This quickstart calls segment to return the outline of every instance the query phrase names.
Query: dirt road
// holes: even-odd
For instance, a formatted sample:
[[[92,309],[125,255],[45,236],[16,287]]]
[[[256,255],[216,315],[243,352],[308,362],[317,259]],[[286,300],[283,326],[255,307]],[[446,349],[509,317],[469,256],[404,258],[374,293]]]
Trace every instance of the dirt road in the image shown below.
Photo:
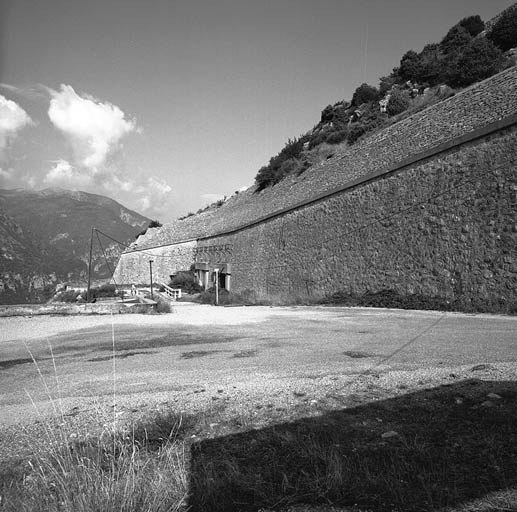
[[[233,414],[254,414],[260,412],[341,407],[356,400],[359,393],[362,400],[375,400],[416,389],[468,379],[515,380],[517,372],[517,318],[502,316],[336,307],[245,307],[217,308],[209,306],[178,304],[172,314],[69,317],[0,318],[0,426],[31,422],[41,415],[55,414],[55,408],[69,416],[108,414],[114,403],[117,413],[122,415],[167,405],[184,410],[196,410],[223,407]]]

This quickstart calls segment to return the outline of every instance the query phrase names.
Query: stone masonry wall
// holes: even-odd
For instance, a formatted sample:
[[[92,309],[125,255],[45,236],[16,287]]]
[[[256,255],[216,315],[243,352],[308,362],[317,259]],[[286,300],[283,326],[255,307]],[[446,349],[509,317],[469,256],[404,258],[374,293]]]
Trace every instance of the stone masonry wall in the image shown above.
[[[383,171],[412,156],[517,113],[517,68],[512,68],[473,87],[444,102],[375,134],[356,145],[338,149],[334,158],[316,169],[310,169],[299,178],[291,177],[259,194],[240,194],[215,211],[158,229],[138,243],[136,251],[125,253],[120,259],[115,276],[117,282],[149,282],[149,258],[154,258],[153,269],[157,279],[166,281],[175,270],[188,270],[194,261],[205,261],[211,264],[231,263],[232,292],[249,290],[260,296],[288,301],[300,297],[321,297],[337,292],[360,295],[388,290],[404,297],[420,296],[489,311],[517,311],[517,125],[514,118],[508,118],[508,127],[458,145],[405,166],[308,204],[300,203],[374,172]],[[249,226],[245,224],[294,205],[299,206]]]
[[[356,294],[389,290],[403,296],[419,295],[478,309],[504,312],[517,309],[517,126],[484,139],[449,151],[421,163],[348,190],[339,194],[231,234],[127,253],[120,260],[115,277],[116,282],[149,283],[149,259],[153,259],[154,281],[166,281],[175,270],[188,270],[195,260],[217,264],[228,261],[232,266],[232,292],[252,291],[259,296],[281,300],[322,297],[337,292]]]
[[[150,284],[150,270],[149,261],[152,260],[153,282],[168,283],[172,274],[179,270],[188,270],[194,260],[194,250],[197,242],[193,241],[180,244],[151,248],[144,251],[139,251],[124,253],[120,259],[114,274],[114,281],[118,284]]]
[[[231,235],[203,240],[199,244],[232,246],[232,290],[238,292],[249,290],[269,298],[321,297],[339,291],[356,294],[389,290],[403,296],[418,295],[462,303],[465,307],[474,304],[480,309],[505,311],[517,306],[517,131],[513,129],[399,172]]]

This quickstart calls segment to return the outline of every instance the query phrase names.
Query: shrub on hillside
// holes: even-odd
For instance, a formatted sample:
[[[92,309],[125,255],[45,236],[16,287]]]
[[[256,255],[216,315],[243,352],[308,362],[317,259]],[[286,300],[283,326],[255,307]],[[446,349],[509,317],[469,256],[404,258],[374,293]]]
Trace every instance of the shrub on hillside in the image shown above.
[[[138,233],[135,237],[136,238],[145,234],[146,234],[147,230],[151,228],[161,227],[163,225],[157,220],[151,220],[147,227]]]
[[[67,291],[63,291],[59,292],[54,296],[53,301],[60,302],[75,303],[77,300],[81,292],[80,291],[72,290],[65,290]]]
[[[357,139],[381,125],[386,117],[385,114],[381,113],[377,102],[368,104],[368,107],[363,112],[362,116],[358,122],[352,124],[348,132],[347,141],[351,144],[358,140]]]
[[[329,133],[325,140],[328,144],[338,144],[342,142],[347,139],[348,135],[348,130],[342,130],[338,131],[334,131]]]
[[[453,26],[442,40],[440,43],[440,49],[444,55],[456,52],[460,50],[471,42],[472,38],[471,34],[461,25],[457,24],[458,25]]]
[[[50,285],[45,285],[43,289],[40,293],[40,299],[42,302],[46,302],[52,299],[56,292],[57,291],[54,286]]]
[[[311,133],[293,141],[289,140],[285,148],[266,165],[260,169],[255,179],[258,192],[279,182],[287,175],[302,172],[307,167],[302,163],[307,154],[305,143],[308,142],[309,152],[323,143],[336,144],[346,140],[351,143],[386,122],[389,116],[380,113],[378,100],[385,97],[388,92],[393,92],[397,86],[415,91],[447,83],[455,87],[464,87],[488,77],[513,64],[510,58],[504,60],[484,37],[478,37],[484,29],[484,23],[478,14],[464,18],[450,29],[440,42],[426,45],[419,54],[411,49],[403,55],[399,66],[388,75],[380,79],[379,89],[364,82],[356,89],[350,102],[344,100],[325,107],[321,113],[320,121]],[[495,24],[489,35],[503,50],[517,45],[517,8],[509,8]],[[402,113],[409,107],[414,111],[429,103],[429,98],[412,95],[413,101],[395,94],[387,113],[392,116]],[[442,98],[442,94],[435,96],[433,102]]]
[[[260,299],[254,291],[247,289],[239,293],[227,292],[229,291],[222,289],[224,290],[219,290],[219,306],[232,305],[269,305],[272,303],[268,300]],[[215,304],[215,290],[213,287],[201,293],[194,301],[204,304]]]
[[[157,304],[156,305],[156,312],[159,313],[170,313],[172,310],[171,306],[169,301],[156,295],[154,295],[154,299]]]
[[[172,278],[168,285],[172,288],[180,288],[184,293],[191,294],[202,292],[202,288],[199,284],[194,273],[191,271],[182,271]]]
[[[323,143],[326,139],[328,135],[325,131],[320,131],[315,134],[315,135],[311,136],[311,138],[309,142],[309,150],[310,150],[318,146]]]
[[[399,90],[395,90],[392,94],[387,105],[386,110],[387,114],[391,117],[401,113],[407,109],[410,104],[410,100],[407,94]]]
[[[487,34],[487,38],[493,42],[497,47],[504,51],[517,46],[517,6],[513,6],[506,10],[496,22],[489,33]]]
[[[390,75],[381,77],[379,80],[379,94],[381,98],[385,97],[388,92],[400,81],[399,74],[399,68],[395,68]]]
[[[118,295],[115,284],[105,284],[97,288],[90,288],[90,298],[93,299],[109,297],[115,297]]]
[[[483,31],[485,27],[484,23],[479,15],[474,15],[462,19],[458,24],[466,30],[473,38]]]
[[[480,38],[472,41],[464,50],[455,63],[455,65],[450,67],[448,71],[447,82],[454,87],[465,87],[471,84],[489,77],[498,72],[502,67],[504,63],[504,57],[501,51],[490,41],[485,38]]]
[[[320,118],[320,123],[324,123],[331,122],[333,117],[333,111],[334,109],[332,105],[328,105],[322,110]]]
[[[305,142],[308,141],[308,136],[303,136],[297,139],[289,140],[279,154],[271,158],[268,165],[261,168],[255,178],[256,183],[259,191],[269,186],[277,183],[295,168],[291,162],[283,166],[284,163],[290,160],[295,161],[299,159]]]
[[[402,56],[398,70],[398,74],[402,82],[407,80],[416,81],[419,79],[421,72],[421,64],[419,55],[413,50],[409,50]]]
[[[349,102],[341,101],[331,105],[327,106],[321,113],[321,119],[320,124],[327,124],[331,125],[331,129],[338,130],[345,128],[348,123],[349,116],[348,109],[350,106]]]
[[[423,49],[419,55],[419,73],[415,78],[417,83],[429,86],[436,85],[442,81],[443,75],[443,62],[441,61],[440,46],[437,44],[428,44]]]
[[[352,106],[359,106],[365,103],[368,103],[379,100],[379,91],[377,88],[366,83],[363,83],[356,89],[353,95],[352,100]]]

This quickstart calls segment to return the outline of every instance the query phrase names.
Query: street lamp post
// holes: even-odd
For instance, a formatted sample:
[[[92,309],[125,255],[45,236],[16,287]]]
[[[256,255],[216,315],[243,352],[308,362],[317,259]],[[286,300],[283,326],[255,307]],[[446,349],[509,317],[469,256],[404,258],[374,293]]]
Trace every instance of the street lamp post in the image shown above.
[[[215,277],[215,305],[218,306],[219,302],[219,269],[217,268],[214,269]]]
[[[151,295],[151,299],[154,300],[153,291],[153,283],[152,266],[153,260],[149,260],[150,270],[150,283]]]

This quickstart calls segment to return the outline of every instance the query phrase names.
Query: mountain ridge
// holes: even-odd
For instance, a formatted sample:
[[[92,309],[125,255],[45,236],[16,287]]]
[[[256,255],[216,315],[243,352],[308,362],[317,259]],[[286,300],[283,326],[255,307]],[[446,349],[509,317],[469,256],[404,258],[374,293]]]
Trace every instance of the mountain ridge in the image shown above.
[[[94,279],[109,279],[120,253],[151,220],[108,197],[87,192],[57,188],[48,188],[37,191],[19,189],[0,189],[0,217],[2,224],[0,231],[0,274],[2,278],[0,288],[0,303],[31,302],[43,300],[53,287],[60,282],[84,281],[87,275],[90,238],[93,227],[120,241],[121,246],[108,238],[94,238],[92,265]]]

